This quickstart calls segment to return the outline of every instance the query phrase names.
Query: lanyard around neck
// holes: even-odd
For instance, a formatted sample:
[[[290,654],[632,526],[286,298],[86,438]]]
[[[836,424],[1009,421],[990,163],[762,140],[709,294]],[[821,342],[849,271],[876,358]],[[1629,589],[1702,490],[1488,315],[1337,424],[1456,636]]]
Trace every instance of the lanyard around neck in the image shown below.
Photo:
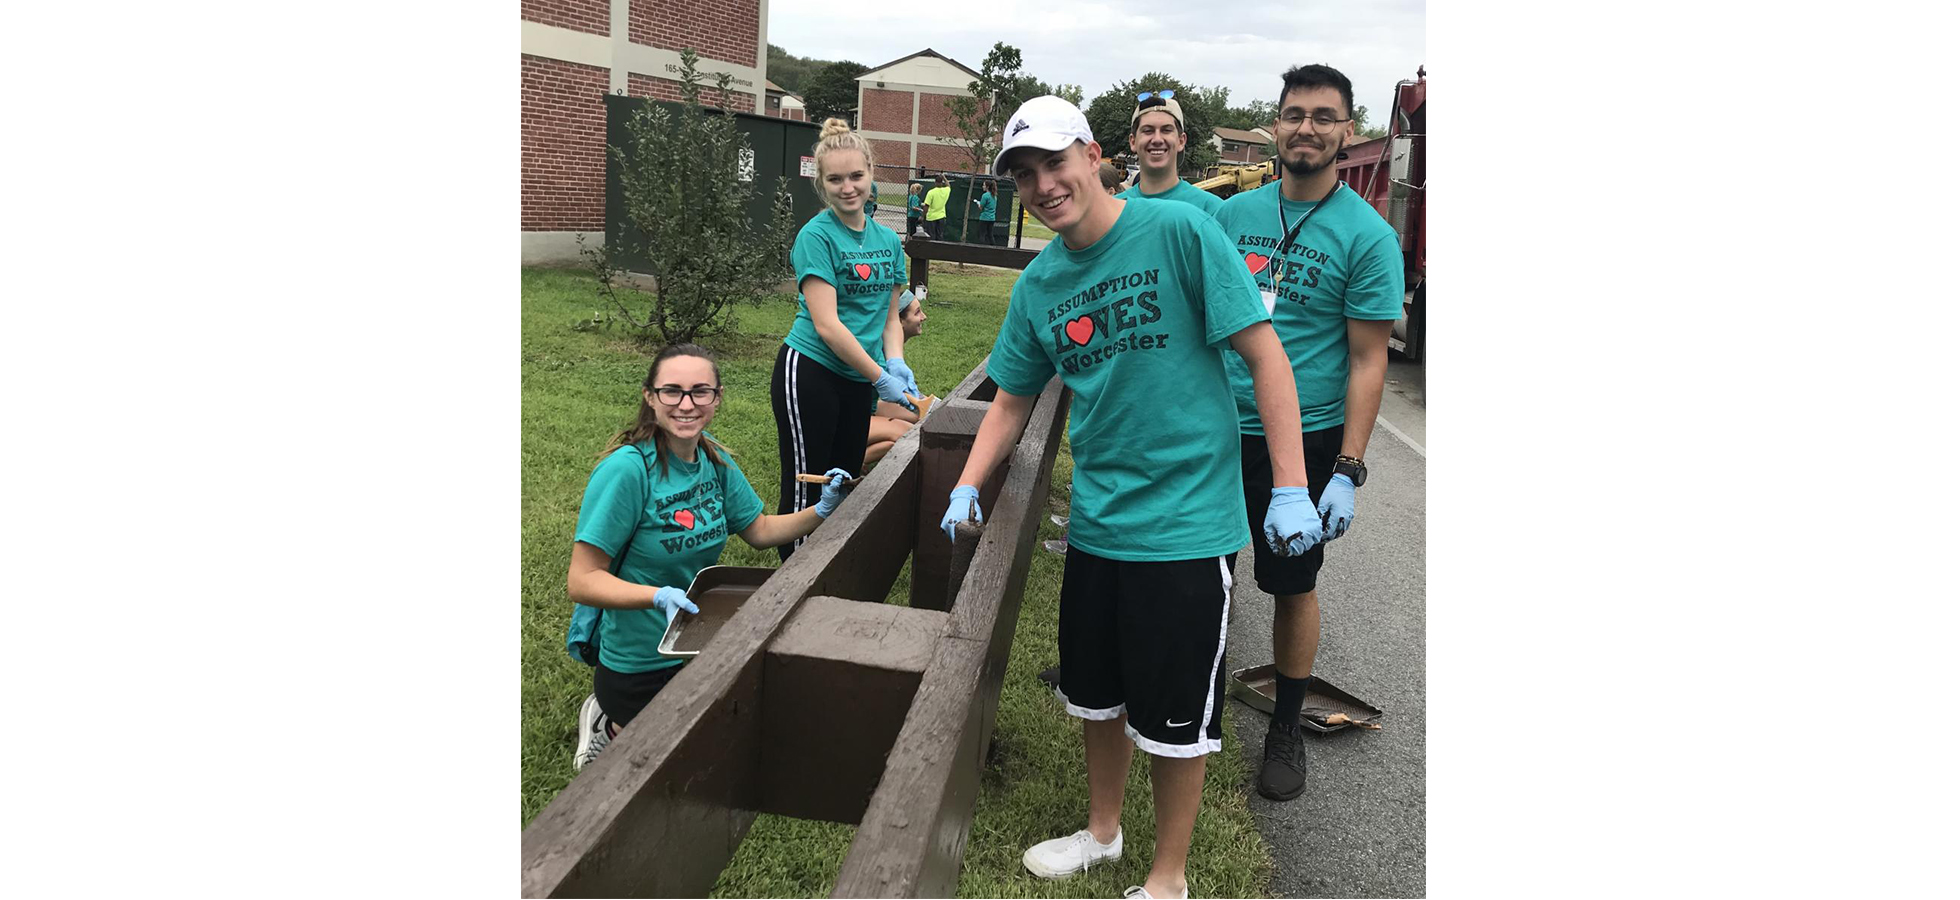
[[[1283,189],[1276,191],[1279,220],[1283,237],[1275,255],[1279,266],[1271,275],[1274,293],[1278,292],[1281,282],[1285,276],[1287,261],[1286,257],[1291,245],[1310,218],[1327,204],[1328,200],[1340,189],[1343,183],[1337,180],[1325,195],[1294,224],[1289,229],[1284,212],[1284,194]]]

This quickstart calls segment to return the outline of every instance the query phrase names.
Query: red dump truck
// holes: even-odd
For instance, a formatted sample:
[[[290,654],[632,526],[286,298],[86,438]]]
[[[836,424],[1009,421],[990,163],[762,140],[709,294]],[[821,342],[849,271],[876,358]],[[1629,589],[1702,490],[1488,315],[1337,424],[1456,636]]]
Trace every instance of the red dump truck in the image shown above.
[[[1339,177],[1373,206],[1394,228],[1400,240],[1405,270],[1405,316],[1395,324],[1390,346],[1412,360],[1421,360],[1425,350],[1425,257],[1426,253],[1424,103],[1426,86],[1424,69],[1419,66],[1415,79],[1397,83],[1386,136],[1351,146],[1338,164]]]

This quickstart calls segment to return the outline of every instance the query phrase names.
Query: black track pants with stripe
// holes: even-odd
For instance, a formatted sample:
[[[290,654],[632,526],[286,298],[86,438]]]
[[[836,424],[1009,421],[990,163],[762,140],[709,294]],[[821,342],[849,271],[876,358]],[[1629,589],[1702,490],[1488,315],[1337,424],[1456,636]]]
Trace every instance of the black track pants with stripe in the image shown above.
[[[780,348],[771,380],[771,399],[777,428],[781,483],[778,512],[789,514],[817,504],[823,486],[795,481],[797,473],[820,474],[831,468],[842,468],[855,476],[861,473],[871,415],[878,397],[873,385],[844,378],[784,343]],[[782,558],[787,559],[803,539],[777,549]]]

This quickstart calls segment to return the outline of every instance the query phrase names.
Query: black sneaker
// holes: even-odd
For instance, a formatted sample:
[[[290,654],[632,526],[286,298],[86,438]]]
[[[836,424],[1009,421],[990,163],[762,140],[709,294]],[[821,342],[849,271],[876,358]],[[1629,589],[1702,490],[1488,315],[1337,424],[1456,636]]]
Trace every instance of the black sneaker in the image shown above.
[[[1276,720],[1269,725],[1264,744],[1264,759],[1257,778],[1257,792],[1270,800],[1285,801],[1296,798],[1303,791],[1306,762],[1302,732],[1298,723],[1283,723]]]
[[[1052,666],[1038,673],[1038,678],[1052,688],[1059,688],[1059,666]]]

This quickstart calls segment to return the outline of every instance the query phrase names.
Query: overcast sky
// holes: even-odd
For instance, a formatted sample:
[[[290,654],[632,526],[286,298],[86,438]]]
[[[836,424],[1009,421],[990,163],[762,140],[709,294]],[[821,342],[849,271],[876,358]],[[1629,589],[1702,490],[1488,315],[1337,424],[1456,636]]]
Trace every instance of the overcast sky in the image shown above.
[[[1128,0],[1119,4],[1094,0],[998,0],[976,3],[856,2],[769,0],[768,40],[793,54],[827,60],[848,59],[873,67],[929,47],[977,70],[995,41],[1004,41],[1022,51],[1024,70],[1048,82],[1082,84],[1085,103],[1115,84],[1159,70],[1188,84],[1229,87],[1231,105],[1242,106],[1252,99],[1276,100],[1282,71],[1299,63],[1325,63],[1339,69],[1355,83],[1355,103],[1369,107],[1375,124],[1382,124],[1397,80],[1412,79],[1424,58],[1424,0],[1351,0],[1342,4],[1305,0]]]

